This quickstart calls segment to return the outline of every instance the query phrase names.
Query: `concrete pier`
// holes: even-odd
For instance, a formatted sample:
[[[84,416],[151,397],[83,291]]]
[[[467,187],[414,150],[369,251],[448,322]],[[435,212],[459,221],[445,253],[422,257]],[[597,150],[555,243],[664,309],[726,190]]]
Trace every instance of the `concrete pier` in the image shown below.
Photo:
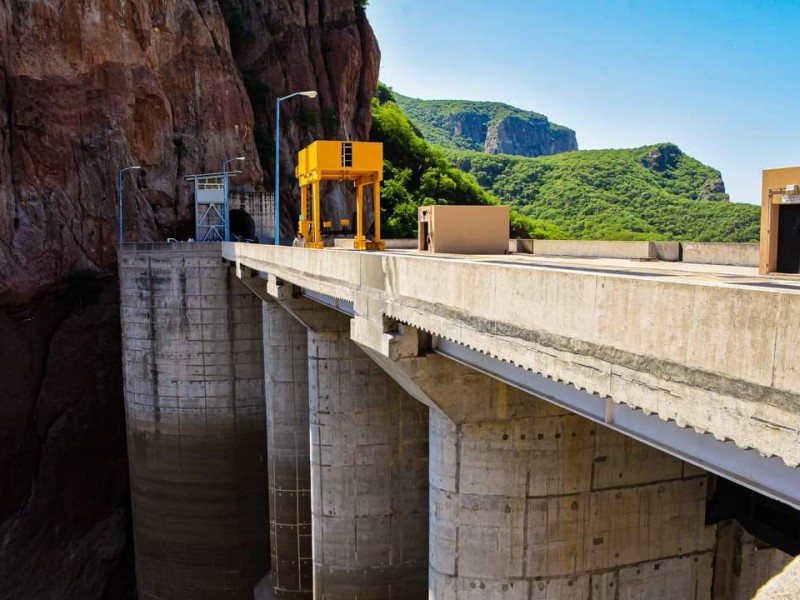
[[[219,244],[140,244],[121,247],[120,270],[124,382],[138,595],[139,599],[252,599],[252,588],[269,569],[265,426],[260,301],[246,289],[219,258]]]
[[[427,596],[428,514],[427,409],[409,396],[360,350],[351,342],[347,331],[329,332],[308,331],[308,366],[311,421],[313,534],[314,540],[314,596],[316,600],[375,599],[419,599]]]
[[[708,474],[681,461],[460,364],[433,354],[390,361],[370,349],[366,351],[416,398],[430,407],[430,552],[429,599],[438,600],[470,599],[571,600],[631,598],[707,600],[711,598],[716,527],[704,525]],[[408,353],[425,340],[408,329],[394,351]]]
[[[537,417],[456,423],[431,410],[431,548],[430,581],[432,599],[468,598],[571,599],[604,598],[692,599],[711,598],[714,528],[704,527],[707,476],[684,464],[571,414],[562,413],[542,402]]]
[[[272,596],[278,600],[311,598],[313,589],[309,419],[307,328],[273,300],[265,300],[263,304],[265,378],[267,403],[266,407],[268,440],[271,571]]]

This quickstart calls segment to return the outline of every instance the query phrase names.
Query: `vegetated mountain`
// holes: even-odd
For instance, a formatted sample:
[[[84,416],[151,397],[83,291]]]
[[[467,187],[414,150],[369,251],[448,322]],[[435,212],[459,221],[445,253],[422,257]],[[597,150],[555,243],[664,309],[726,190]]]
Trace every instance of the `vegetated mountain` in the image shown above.
[[[385,141],[386,172],[384,218],[392,235],[414,235],[417,205],[429,203],[509,203],[512,207],[512,235],[549,238],[758,242],[760,212],[755,205],[730,203],[719,171],[705,165],[668,143],[634,149],[575,151],[549,156],[529,157],[485,153],[462,134],[450,135],[445,128],[415,124],[413,114],[431,113],[419,107],[427,102],[407,99],[381,84],[373,102],[373,138]],[[448,168],[451,164],[476,178],[465,180]],[[470,189],[477,183],[486,194],[463,190],[461,182],[469,182]],[[457,107],[459,102],[430,101],[435,105]],[[423,135],[441,146],[428,144]],[[404,114],[403,104],[411,115]]]
[[[417,208],[422,205],[437,204],[497,204],[499,200],[479,185],[473,176],[454,167],[448,160],[441,149],[427,142],[418,129],[395,102],[391,90],[379,83],[378,91],[372,103],[372,126],[370,139],[384,143],[384,179],[381,192],[381,212],[382,230],[385,237],[415,237],[417,233]],[[511,234],[516,237],[557,238],[566,236],[565,232],[551,224],[524,217],[512,211]]]
[[[461,169],[474,175],[481,185],[524,215],[555,224],[571,237],[583,239],[716,241],[721,242],[754,242],[759,240],[760,209],[756,205],[731,203],[724,191],[724,184],[718,171],[685,154],[674,144],[664,143],[641,148],[581,151],[546,157],[526,158],[507,156],[491,156],[477,152],[457,151],[448,153],[449,158]]]
[[[510,154],[531,157],[561,153],[578,149],[575,132],[569,128],[550,122],[545,115],[516,108],[502,103],[455,100],[419,100],[393,92],[394,100],[419,128],[426,139],[444,148],[473,150],[494,154]]]

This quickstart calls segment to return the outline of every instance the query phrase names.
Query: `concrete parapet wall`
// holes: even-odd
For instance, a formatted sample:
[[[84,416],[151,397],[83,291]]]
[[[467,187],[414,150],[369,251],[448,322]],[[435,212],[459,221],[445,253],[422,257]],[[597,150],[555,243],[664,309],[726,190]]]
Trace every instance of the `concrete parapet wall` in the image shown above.
[[[753,267],[759,267],[759,244],[743,244],[682,242],[683,262],[690,263],[742,266]]]
[[[260,302],[232,275],[219,257],[219,244],[125,245],[120,254],[120,274],[124,381],[138,592],[140,599],[225,598],[251,598],[253,587],[268,569],[266,470]]]
[[[652,242],[642,241],[606,241],[584,240],[533,240],[533,254],[539,255],[556,256],[621,258],[629,259],[650,260],[657,258]]]
[[[415,237],[414,239],[390,239],[382,240],[385,242],[385,246],[387,250],[398,250],[402,249],[411,250],[416,250],[418,246],[418,241]]]
[[[632,259],[637,260],[657,260],[675,262],[757,267],[759,258],[759,244],[731,243],[709,243],[666,241],[655,242],[641,241],[548,240],[515,239],[509,241],[509,252],[553,256]]]
[[[682,251],[682,242],[660,241],[655,242],[651,242],[657,259],[663,261],[674,262],[681,261]]]
[[[516,253],[533,254],[534,250],[534,244],[535,240],[531,239],[509,239],[509,253]]]

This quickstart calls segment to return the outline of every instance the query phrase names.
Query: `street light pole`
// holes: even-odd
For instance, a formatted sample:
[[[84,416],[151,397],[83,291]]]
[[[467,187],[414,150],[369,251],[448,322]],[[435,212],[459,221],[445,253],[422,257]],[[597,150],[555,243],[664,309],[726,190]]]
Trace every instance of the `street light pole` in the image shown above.
[[[139,165],[127,167],[118,171],[117,192],[118,190],[118,212],[119,234],[119,244],[123,244],[123,191],[122,178],[125,171],[132,170],[137,170],[141,168]]]
[[[317,95],[317,91],[313,90],[296,92],[276,99],[276,122],[275,145],[275,166],[274,179],[275,183],[274,202],[274,216],[275,226],[274,245],[280,245],[280,203],[279,199],[280,181],[280,161],[279,157],[280,153],[280,108],[281,102],[296,96],[303,96],[314,99]]]
[[[222,163],[223,183],[223,241],[230,241],[229,211],[228,208],[228,172],[227,168],[230,163],[234,161],[244,161],[246,157],[242,156],[226,160]]]

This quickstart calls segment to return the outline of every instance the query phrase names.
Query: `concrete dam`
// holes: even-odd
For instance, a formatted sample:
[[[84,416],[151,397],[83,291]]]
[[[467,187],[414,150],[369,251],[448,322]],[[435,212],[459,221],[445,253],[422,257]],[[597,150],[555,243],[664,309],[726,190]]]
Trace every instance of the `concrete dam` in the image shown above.
[[[138,594],[141,599],[201,598],[610,600],[637,599],[747,599],[800,550],[799,369],[800,284],[757,277],[751,269],[569,259],[427,256],[412,252],[364,253],[228,243],[124,244],[120,252],[124,377]]]

